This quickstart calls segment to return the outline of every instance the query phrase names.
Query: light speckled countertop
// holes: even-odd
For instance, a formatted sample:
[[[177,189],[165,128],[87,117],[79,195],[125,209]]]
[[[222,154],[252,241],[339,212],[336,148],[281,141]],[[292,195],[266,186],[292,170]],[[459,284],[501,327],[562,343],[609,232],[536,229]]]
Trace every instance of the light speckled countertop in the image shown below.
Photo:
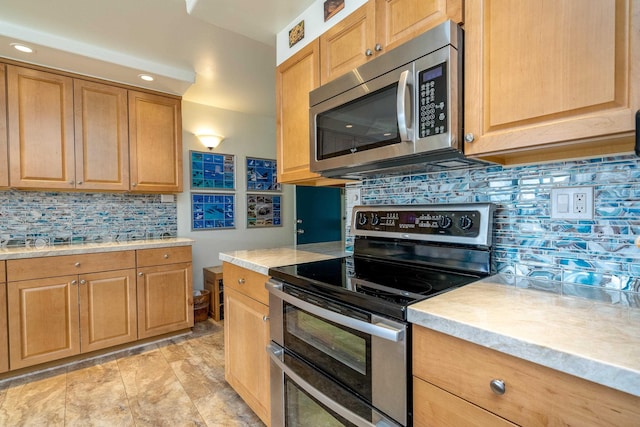
[[[34,247],[24,248],[0,248],[0,261],[4,260],[66,255],[70,255],[105,252],[156,248],[176,246],[188,246],[194,243],[193,239],[183,238],[168,238],[162,239],[139,240],[118,242],[91,243],[48,246],[38,248]]]
[[[339,241],[337,242],[330,242],[309,244],[268,249],[264,249],[242,250],[220,253],[219,259],[262,274],[267,275],[269,268],[294,264],[317,261],[350,255],[352,254],[344,252],[344,243]]]
[[[412,305],[408,310],[408,321],[441,332],[591,381],[635,395],[640,397],[640,308],[574,296],[522,287],[513,279],[494,276]]]

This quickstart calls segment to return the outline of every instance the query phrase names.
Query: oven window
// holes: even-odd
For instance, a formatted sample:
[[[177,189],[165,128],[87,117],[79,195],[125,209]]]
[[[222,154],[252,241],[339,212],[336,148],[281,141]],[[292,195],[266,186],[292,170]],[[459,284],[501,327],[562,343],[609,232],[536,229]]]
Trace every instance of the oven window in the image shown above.
[[[284,322],[283,329],[284,347],[301,357],[326,374],[363,397],[369,402],[371,398],[372,383],[371,374],[371,336],[313,315],[295,306],[285,302],[283,318]]]
[[[327,408],[300,388],[291,380],[285,376],[286,416],[286,426],[302,426],[306,425],[311,426],[335,427],[350,426],[356,426]]]
[[[396,103],[396,97],[398,82],[366,95],[348,103],[316,115],[317,155],[318,160],[326,159],[343,155],[358,151],[363,151],[400,142],[397,120]]]

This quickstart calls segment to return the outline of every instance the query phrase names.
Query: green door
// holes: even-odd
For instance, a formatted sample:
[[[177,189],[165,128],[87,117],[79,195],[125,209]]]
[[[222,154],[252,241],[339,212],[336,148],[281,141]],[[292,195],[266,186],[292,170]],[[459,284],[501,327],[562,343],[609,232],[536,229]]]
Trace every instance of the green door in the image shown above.
[[[296,185],[296,220],[297,244],[302,244],[335,241],[341,241],[343,233],[342,212],[342,205],[343,192],[341,188],[329,187],[312,187]]]

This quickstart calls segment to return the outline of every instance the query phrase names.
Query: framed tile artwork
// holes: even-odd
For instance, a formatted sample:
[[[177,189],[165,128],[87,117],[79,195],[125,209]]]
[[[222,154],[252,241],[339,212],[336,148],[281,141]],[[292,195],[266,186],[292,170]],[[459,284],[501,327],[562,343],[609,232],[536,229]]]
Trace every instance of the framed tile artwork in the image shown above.
[[[247,157],[246,159],[247,167],[247,191],[281,191],[281,184],[277,182],[277,165],[276,160]]]
[[[235,155],[190,151],[191,179],[191,189],[235,190]]]
[[[192,217],[192,231],[208,230],[231,229],[235,228],[235,194],[211,193],[191,193]]]
[[[252,194],[247,194],[247,228],[271,227],[282,226],[281,217],[281,202],[282,196],[278,195]]]

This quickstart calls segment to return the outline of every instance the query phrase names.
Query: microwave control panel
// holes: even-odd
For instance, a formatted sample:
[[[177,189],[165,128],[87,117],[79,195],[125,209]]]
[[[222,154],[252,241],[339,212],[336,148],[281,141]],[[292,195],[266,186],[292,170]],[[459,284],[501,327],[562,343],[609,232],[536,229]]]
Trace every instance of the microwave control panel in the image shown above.
[[[447,85],[447,62],[442,63],[418,73],[419,88],[418,101],[419,105],[418,126],[419,138],[423,138],[448,132],[447,119],[448,112]]]

